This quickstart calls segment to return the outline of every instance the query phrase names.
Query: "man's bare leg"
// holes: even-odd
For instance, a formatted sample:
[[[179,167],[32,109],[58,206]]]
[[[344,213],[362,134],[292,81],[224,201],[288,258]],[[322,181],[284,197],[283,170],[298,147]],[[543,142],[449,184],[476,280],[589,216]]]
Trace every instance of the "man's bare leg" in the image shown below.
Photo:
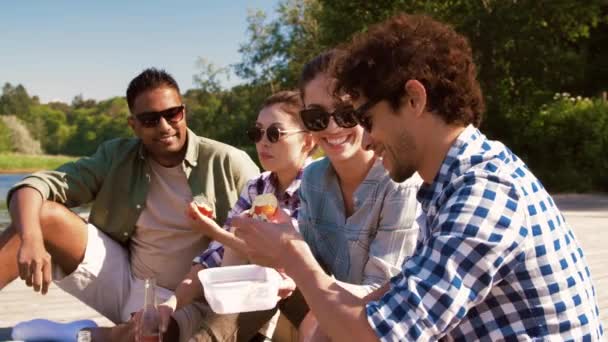
[[[3,288],[15,279],[16,279],[19,273],[17,262],[17,252],[21,242],[20,238],[13,227],[9,226],[0,236],[0,289]]]
[[[73,272],[83,259],[87,241],[87,235],[86,222],[80,217],[62,205],[51,201],[44,201],[41,211],[40,220],[45,247],[52,258],[52,262],[60,266],[66,275]],[[22,242],[14,227],[10,226],[0,235],[0,290],[19,276],[19,271],[17,263],[17,253]]]

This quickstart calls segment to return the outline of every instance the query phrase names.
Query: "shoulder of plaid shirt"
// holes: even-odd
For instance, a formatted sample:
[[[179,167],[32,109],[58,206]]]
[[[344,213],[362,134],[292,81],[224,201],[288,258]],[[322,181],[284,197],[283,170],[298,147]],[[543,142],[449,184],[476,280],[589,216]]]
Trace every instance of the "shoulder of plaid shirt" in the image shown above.
[[[329,309],[318,313],[332,320],[335,336],[356,336],[358,340],[433,340],[445,337],[452,339],[571,338],[597,339],[603,334],[591,279],[581,250],[552,200],[526,166],[501,143],[488,141],[474,127],[468,127],[451,148],[435,182],[421,191],[421,199],[428,215],[427,227],[416,253],[404,264],[403,271],[388,284],[363,299],[344,293],[330,296],[316,289],[335,289],[335,284],[318,271],[305,248],[299,248],[301,264],[296,266],[309,272],[296,272],[292,276],[314,309],[316,304]]]

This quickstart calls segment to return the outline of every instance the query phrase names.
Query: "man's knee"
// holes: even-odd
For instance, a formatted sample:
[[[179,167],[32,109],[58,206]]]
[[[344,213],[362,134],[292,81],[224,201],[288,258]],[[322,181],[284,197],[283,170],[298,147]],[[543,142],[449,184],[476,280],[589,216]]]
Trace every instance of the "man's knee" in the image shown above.
[[[40,213],[40,223],[43,234],[46,241],[48,236],[46,233],[51,232],[55,233],[59,230],[72,230],[68,233],[74,233],[74,229],[79,230],[82,228],[86,227],[86,221],[70,210],[62,204],[50,201],[44,201]]]
[[[45,201],[41,207],[40,218],[40,223],[45,246],[48,252],[52,255],[54,262],[60,265],[66,274],[71,273],[83,259],[88,239],[87,226],[85,221],[77,215],[61,204],[49,201]],[[71,236],[67,240],[65,236]]]
[[[64,221],[69,213],[72,213],[66,207],[60,204],[50,201],[44,201],[40,213],[40,223],[43,230],[47,227],[55,226],[60,225]]]

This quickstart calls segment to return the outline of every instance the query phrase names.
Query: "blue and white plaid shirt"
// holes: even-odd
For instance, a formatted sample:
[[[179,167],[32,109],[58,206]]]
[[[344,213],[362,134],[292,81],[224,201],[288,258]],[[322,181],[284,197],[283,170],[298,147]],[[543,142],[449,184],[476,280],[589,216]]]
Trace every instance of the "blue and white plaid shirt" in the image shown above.
[[[564,340],[599,340],[603,334],[596,295],[583,253],[574,236],[549,194],[521,160],[501,143],[487,140],[476,128],[468,126],[450,149],[433,183],[424,185],[417,196],[428,218],[414,255],[404,263],[402,272],[390,280],[390,290],[378,301],[367,304],[368,321],[382,341],[424,340],[491,341]]]

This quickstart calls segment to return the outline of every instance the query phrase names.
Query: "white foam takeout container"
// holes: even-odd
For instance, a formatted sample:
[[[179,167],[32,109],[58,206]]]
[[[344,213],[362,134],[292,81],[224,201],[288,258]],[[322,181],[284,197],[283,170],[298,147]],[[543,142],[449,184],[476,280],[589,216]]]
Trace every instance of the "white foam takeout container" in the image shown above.
[[[218,267],[202,270],[197,274],[203,286],[205,298],[213,311],[219,314],[224,314],[255,311],[267,310],[275,307],[279,299],[278,292],[281,277],[276,270],[256,265],[243,265],[239,266],[232,266]]]

